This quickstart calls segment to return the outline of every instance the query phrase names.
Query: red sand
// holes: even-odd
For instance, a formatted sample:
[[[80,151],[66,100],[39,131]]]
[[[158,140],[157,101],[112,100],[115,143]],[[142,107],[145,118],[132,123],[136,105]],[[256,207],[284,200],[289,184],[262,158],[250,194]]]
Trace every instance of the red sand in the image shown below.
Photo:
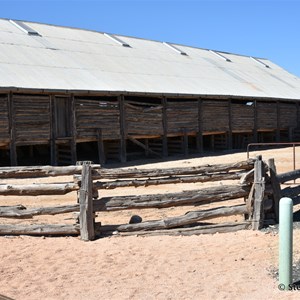
[[[300,291],[282,292],[277,289],[278,282],[269,273],[269,268],[277,268],[278,254],[278,235],[250,230],[232,233],[183,237],[158,236],[154,237],[118,237],[104,238],[91,242],[84,242],[76,237],[65,237],[51,238],[20,236],[22,237],[0,237],[1,246],[0,253],[0,294],[16,299],[167,299],[299,299]],[[23,203],[29,206],[50,205],[61,203],[74,203],[75,195],[71,194],[63,197],[0,197],[0,205]],[[220,163],[245,159],[245,153],[160,163],[159,167],[198,165],[209,163]],[[291,170],[292,166],[291,157],[291,148],[272,151],[263,151],[263,158],[274,157],[279,172]],[[105,223],[116,224],[128,221],[132,212],[99,213],[99,219]],[[182,207],[181,210],[150,210],[146,212],[138,211],[145,218],[153,219],[165,216],[182,214],[188,210]],[[156,193],[159,187],[136,188],[100,192],[106,195],[113,194]],[[295,230],[294,235],[294,261],[300,260],[300,230]],[[161,190],[162,192],[198,188],[199,184],[178,185],[170,185]],[[61,218],[71,217],[70,214],[63,216],[45,216],[37,220],[51,223],[55,222],[62,223]],[[147,165],[142,167],[157,167],[157,165]]]

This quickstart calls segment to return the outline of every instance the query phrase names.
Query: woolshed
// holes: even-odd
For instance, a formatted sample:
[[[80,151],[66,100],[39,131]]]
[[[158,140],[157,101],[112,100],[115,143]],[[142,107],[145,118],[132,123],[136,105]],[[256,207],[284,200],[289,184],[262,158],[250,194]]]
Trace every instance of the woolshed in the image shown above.
[[[222,149],[241,149],[251,142],[268,142],[297,140],[299,121],[300,79],[266,59],[143,39],[93,31],[14,20],[0,19],[0,147],[1,165],[51,164],[56,165],[72,164],[79,160],[91,160],[102,163],[116,161],[124,162],[128,160],[145,157],[166,157],[178,154],[200,153]]]

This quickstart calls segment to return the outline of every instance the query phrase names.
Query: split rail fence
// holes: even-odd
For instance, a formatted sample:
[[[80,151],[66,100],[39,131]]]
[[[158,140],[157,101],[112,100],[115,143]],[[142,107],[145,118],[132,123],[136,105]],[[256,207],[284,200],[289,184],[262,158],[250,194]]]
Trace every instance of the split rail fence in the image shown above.
[[[77,223],[73,225],[61,224],[22,225],[18,224],[0,224],[0,235],[80,235],[83,240],[92,240],[99,235],[186,235],[234,231],[244,229],[260,230],[265,224],[273,224],[278,221],[279,200],[282,194],[280,183],[297,178],[300,174],[300,170],[288,173],[277,175],[274,159],[269,160],[267,165],[261,157],[231,164],[207,165],[195,167],[160,169],[106,169],[86,161],[77,166],[58,167],[43,166],[39,167],[6,167],[0,169],[0,179],[11,178],[30,178],[73,175],[73,181],[65,183],[41,183],[23,185],[13,184],[0,184],[0,195],[30,196],[43,195],[61,195],[71,192],[77,191],[77,203],[70,205],[64,205],[47,207],[27,208],[22,205],[6,206],[0,206],[0,218],[32,218],[39,215],[51,215],[77,212]],[[95,221],[97,212],[121,211],[126,210],[155,208],[160,209],[177,206],[195,206],[197,210],[188,212],[184,215],[158,220],[108,226],[101,226],[100,222]],[[104,197],[101,197],[101,190],[133,186],[135,187],[176,183],[207,182],[210,181],[222,181],[221,185],[174,193]],[[215,218],[242,214],[243,220],[238,222],[209,224],[201,222]],[[210,209],[198,210],[199,206],[210,203],[229,201],[235,199],[243,199],[241,205],[221,206]],[[223,184],[227,180],[235,180],[233,184]],[[295,190],[289,192],[295,194]]]

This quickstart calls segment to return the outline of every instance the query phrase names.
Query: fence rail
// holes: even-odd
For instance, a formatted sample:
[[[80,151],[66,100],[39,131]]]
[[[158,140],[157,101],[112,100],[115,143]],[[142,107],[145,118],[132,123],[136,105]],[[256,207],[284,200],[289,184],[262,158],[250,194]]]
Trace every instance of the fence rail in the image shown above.
[[[280,183],[300,176],[300,170],[278,175],[276,169],[274,160],[269,160],[267,165],[260,156],[256,158],[232,164],[207,165],[187,168],[151,169],[104,169],[97,165],[93,165],[87,162],[77,166],[61,167],[16,167],[0,169],[0,178],[26,178],[73,175],[74,182],[55,184],[0,184],[0,195],[60,195],[71,192],[77,191],[77,202],[73,204],[47,207],[26,208],[22,205],[0,206],[0,218],[28,219],[41,215],[52,215],[76,212],[78,216],[78,222],[72,225],[62,224],[23,225],[17,224],[0,224],[0,234],[61,235],[81,235],[82,240],[93,240],[97,234],[140,235],[186,235],[219,232],[226,232],[244,229],[260,229],[266,224],[278,221],[278,205],[281,194]],[[196,210],[188,211],[183,215],[157,220],[146,221],[138,223],[101,226],[95,219],[95,212],[156,208],[160,209],[177,206],[194,206]],[[143,186],[176,183],[216,181],[223,181],[221,185],[174,193],[158,194],[103,197],[101,190],[132,186]],[[202,223],[205,221],[239,214],[244,216],[241,222],[212,224]],[[243,199],[240,205],[220,206],[208,209],[198,209],[204,204],[216,202],[222,203],[234,199]],[[235,184],[223,184],[224,180],[235,180]]]

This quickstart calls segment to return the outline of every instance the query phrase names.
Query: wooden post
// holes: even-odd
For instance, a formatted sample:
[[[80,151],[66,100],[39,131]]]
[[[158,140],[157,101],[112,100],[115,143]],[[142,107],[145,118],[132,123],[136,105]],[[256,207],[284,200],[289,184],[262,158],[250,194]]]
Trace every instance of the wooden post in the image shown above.
[[[299,123],[300,121],[300,114],[299,103],[297,100],[296,104],[297,116],[296,118],[297,122],[297,129],[300,125]]]
[[[228,100],[228,113],[229,117],[228,132],[228,141],[227,146],[230,151],[232,148],[232,104],[231,100]]]
[[[262,228],[264,224],[264,202],[265,180],[265,176],[264,163],[261,156],[258,156],[255,162],[254,169],[254,203],[253,208],[252,229],[254,230],[258,230]]]
[[[10,140],[10,160],[11,166],[17,166],[17,158],[16,143],[15,138],[16,138],[15,134],[14,111],[13,94],[10,92],[8,96],[8,114],[9,120]]]
[[[79,215],[80,227],[80,231],[81,239],[85,241],[89,241],[95,239],[94,222],[93,206],[92,191],[92,185],[93,185],[91,172],[91,168],[90,163],[84,162],[82,168],[82,180],[81,187],[79,193],[80,214]]]
[[[269,158],[268,162],[270,174],[271,183],[273,191],[274,209],[275,216],[277,224],[279,221],[279,202],[282,196],[280,184],[278,179],[277,176],[276,168],[274,158],[270,159]]]
[[[51,165],[56,166],[58,165],[57,159],[56,146],[56,141],[55,143],[56,135],[55,116],[55,102],[54,95],[51,95],[50,98],[50,130],[51,130],[50,134],[51,142],[50,140],[51,161]]]
[[[280,142],[280,104],[278,100],[276,103],[277,117],[277,121],[276,136],[276,142]]]
[[[76,117],[76,103],[75,99],[74,94],[72,94],[71,99],[71,138],[72,136],[71,143],[71,150],[72,164],[75,165],[77,160],[76,138],[77,134]]]
[[[198,102],[198,129],[196,141],[197,143],[197,150],[201,155],[203,152],[203,110],[202,99],[199,99]]]
[[[119,102],[120,120],[120,160],[122,163],[127,161],[126,146],[126,123],[125,110],[124,95],[122,95],[117,98],[119,98]]]
[[[254,120],[253,137],[253,142],[256,143],[258,142],[258,126],[257,109],[257,102],[255,99],[253,103],[254,115]]]
[[[98,129],[97,132],[97,138],[98,154],[99,164],[101,165],[105,164],[105,157],[104,146],[103,142],[102,129]]]
[[[167,101],[166,97],[163,97],[162,102],[162,107],[163,107],[162,111],[162,115],[163,121],[162,119],[163,125],[163,157],[167,157],[168,155],[168,140],[167,135],[168,131],[167,122]]]

